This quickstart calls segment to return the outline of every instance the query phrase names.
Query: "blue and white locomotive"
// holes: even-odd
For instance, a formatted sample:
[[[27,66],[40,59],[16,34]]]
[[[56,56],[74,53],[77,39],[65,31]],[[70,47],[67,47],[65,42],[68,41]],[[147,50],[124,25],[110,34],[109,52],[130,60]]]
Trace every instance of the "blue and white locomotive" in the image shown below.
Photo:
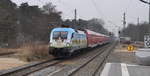
[[[86,33],[83,31],[75,30],[71,28],[64,28],[60,27],[62,28],[54,28],[51,32],[50,39],[50,43],[49,47],[53,49],[49,50],[49,53],[53,55],[54,56],[58,57],[60,56],[64,57],[65,56],[69,56],[75,51],[80,49],[87,48],[87,40]]]

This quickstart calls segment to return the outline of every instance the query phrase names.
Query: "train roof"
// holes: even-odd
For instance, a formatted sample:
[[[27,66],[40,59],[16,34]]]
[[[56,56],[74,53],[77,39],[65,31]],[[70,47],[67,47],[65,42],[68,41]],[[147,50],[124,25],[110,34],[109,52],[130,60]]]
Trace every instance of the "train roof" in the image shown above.
[[[61,27],[59,28],[55,28],[51,31],[66,31],[73,32],[77,32],[81,34],[85,34],[84,31],[79,30],[75,30],[71,28],[66,28],[62,27],[64,28]]]
[[[106,36],[106,35],[99,33],[86,29],[86,32],[89,34],[101,36]]]
[[[85,32],[80,30],[78,30],[76,31],[80,34],[85,34]]]
[[[51,31],[71,31],[75,32],[75,30],[71,28],[65,28],[59,27],[61,28],[55,28]]]

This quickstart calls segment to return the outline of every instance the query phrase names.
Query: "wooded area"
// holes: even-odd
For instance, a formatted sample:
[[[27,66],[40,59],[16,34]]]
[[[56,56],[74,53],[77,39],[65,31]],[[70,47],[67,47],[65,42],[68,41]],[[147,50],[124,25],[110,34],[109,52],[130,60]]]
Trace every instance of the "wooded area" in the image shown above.
[[[150,27],[149,23],[143,22],[145,23],[137,24],[129,24],[127,28],[123,29],[121,33],[121,36],[130,37],[131,37],[132,41],[144,41],[144,35],[150,35]]]
[[[56,10],[56,6],[51,3],[48,3],[46,4],[41,8],[37,6],[31,6],[27,4],[29,3],[23,3],[19,6],[18,6],[14,3],[11,2],[11,0],[0,0],[0,46],[6,45],[10,47],[14,47],[19,46],[26,43],[33,42],[41,42],[48,43],[49,41],[49,35],[52,28],[56,27],[60,27],[62,24],[69,25],[74,28],[79,29],[83,29],[87,28],[92,30],[106,34],[108,34],[108,31],[103,27],[104,23],[104,21],[100,19],[98,19],[84,20],[80,19],[76,21],[74,19],[72,20],[63,20],[61,17],[61,11]]]

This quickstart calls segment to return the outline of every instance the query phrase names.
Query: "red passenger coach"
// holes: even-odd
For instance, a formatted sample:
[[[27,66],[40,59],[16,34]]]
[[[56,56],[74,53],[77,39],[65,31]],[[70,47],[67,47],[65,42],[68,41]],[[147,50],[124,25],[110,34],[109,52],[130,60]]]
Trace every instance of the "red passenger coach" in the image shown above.
[[[90,30],[86,29],[86,33],[87,37],[88,47],[94,47],[98,45],[101,45],[107,43],[109,39],[108,36],[98,33],[94,32]]]

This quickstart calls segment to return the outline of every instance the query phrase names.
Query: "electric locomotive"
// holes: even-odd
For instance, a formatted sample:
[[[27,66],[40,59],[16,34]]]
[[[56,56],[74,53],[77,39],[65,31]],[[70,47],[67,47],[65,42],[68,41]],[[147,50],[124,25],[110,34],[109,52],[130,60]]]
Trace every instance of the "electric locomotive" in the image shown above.
[[[51,32],[50,39],[50,43],[49,47],[52,49],[48,52],[54,56],[58,57],[62,56],[61,57],[67,56],[71,56],[74,51],[75,53],[75,51],[80,49],[87,48],[87,40],[86,33],[84,31],[76,30],[75,30],[71,28],[54,28]]]

